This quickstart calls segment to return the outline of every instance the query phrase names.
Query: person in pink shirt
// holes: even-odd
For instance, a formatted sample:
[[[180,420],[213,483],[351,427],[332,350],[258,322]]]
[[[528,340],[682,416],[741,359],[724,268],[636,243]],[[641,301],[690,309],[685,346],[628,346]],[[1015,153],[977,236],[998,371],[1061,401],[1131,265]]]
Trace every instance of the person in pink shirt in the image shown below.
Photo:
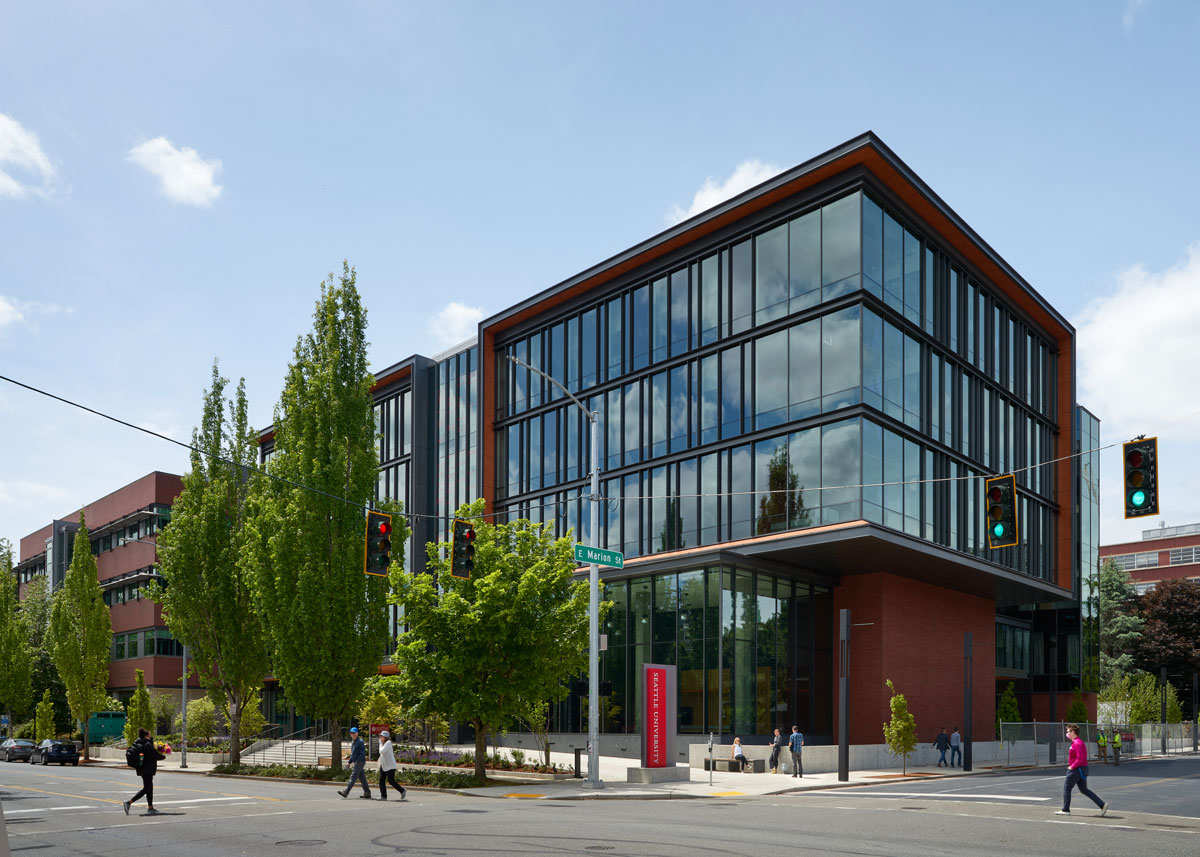
[[[1055,813],[1059,815],[1069,815],[1072,791],[1077,785],[1081,793],[1093,800],[1100,809],[1100,816],[1105,816],[1109,805],[1087,787],[1087,777],[1088,771],[1086,746],[1079,736],[1079,727],[1073,723],[1066,726],[1066,736],[1071,742],[1068,757],[1068,772],[1064,784],[1062,809]]]

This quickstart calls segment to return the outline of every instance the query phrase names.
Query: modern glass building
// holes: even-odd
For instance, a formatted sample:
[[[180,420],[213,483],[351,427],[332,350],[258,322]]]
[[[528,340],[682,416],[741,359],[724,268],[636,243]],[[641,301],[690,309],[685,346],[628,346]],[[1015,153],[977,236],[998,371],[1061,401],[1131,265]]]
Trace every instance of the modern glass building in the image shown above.
[[[1095,642],[1088,588],[1096,566],[1096,462],[1073,456],[1095,448],[1099,423],[1075,403],[1075,337],[1073,327],[878,138],[868,132],[487,319],[471,342],[433,359],[415,356],[379,372],[376,393],[381,438],[379,496],[403,499],[409,511],[449,518],[460,503],[482,495],[500,516],[544,522],[579,541],[624,552],[624,568],[603,570],[610,610],[601,679],[612,686],[601,707],[601,733],[614,737],[640,731],[639,667],[648,662],[677,665],[679,732],[757,737],[797,723],[811,741],[835,740],[836,613],[848,608],[855,626],[851,662],[851,742],[877,744],[892,679],[921,724],[961,722],[964,634],[973,634],[974,738],[990,738],[998,692],[1014,680],[1027,717],[1047,711],[1053,694],[1064,713],[1073,689],[1095,690]],[[1017,547],[990,550],[985,533],[984,478],[1016,473],[1020,541]],[[589,531],[589,422],[574,401],[509,356],[552,376],[600,416],[601,508],[599,532]],[[554,732],[585,732],[584,706],[574,695],[554,711]],[[407,557],[418,572],[425,542],[442,536],[432,522],[418,517]]]

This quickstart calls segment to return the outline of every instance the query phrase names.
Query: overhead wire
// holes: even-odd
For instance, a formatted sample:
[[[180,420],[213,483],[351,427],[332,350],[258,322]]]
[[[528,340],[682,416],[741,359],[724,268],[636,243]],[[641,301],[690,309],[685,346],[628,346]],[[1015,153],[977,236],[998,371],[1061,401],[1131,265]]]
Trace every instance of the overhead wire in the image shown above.
[[[1,374],[0,379],[27,390],[118,424],[152,436],[204,456],[235,467],[246,469],[274,480],[368,511],[371,507],[273,473],[268,469],[238,463],[145,427],[140,426],[70,399]],[[959,476],[935,477],[911,480],[860,483],[834,486],[801,486],[797,488],[664,494],[643,494],[619,497],[607,497],[600,495],[595,498],[614,510],[616,503],[634,500],[674,500],[688,498],[759,496],[778,494],[791,494],[797,491],[831,491],[918,485],[991,478],[988,474],[968,474]],[[992,474],[997,475],[1017,474],[1103,451],[1128,442],[1117,441],[1077,452],[1043,462]],[[515,507],[531,510],[563,505],[572,498],[559,498],[538,504],[514,503]],[[404,517],[443,521],[453,519],[455,515],[435,515],[404,510]],[[1200,415],[1199,410],[1161,426],[1159,433]],[[511,509],[481,514],[480,519],[511,515]],[[590,495],[583,493],[587,486],[579,486],[581,499],[590,499]],[[554,490],[559,493],[569,492],[575,489],[556,486]]]

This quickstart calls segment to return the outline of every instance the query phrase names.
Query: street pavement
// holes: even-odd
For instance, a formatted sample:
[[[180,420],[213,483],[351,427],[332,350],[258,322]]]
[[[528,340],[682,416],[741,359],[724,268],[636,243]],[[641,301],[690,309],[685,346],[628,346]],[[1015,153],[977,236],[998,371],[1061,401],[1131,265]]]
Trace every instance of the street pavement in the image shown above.
[[[35,852],[46,857],[143,852],[169,857],[353,854],[503,855],[626,854],[641,857],[860,855],[991,857],[1009,852],[1026,857],[1072,854],[1124,857],[1131,853],[1191,857],[1200,852],[1200,757],[1182,757],[1095,768],[1090,783],[1114,808],[1102,819],[1090,803],[1076,796],[1071,817],[1054,816],[1061,794],[1062,770],[1046,769],[966,775],[956,769],[856,772],[850,785],[837,788],[836,773],[796,779],[780,775],[714,773],[712,786],[701,771],[692,783],[636,786],[617,780],[629,761],[605,759],[601,771],[607,786],[595,794],[575,782],[503,783],[459,793],[410,787],[407,801],[341,799],[336,784],[206,776],[201,764],[180,772],[177,759],[165,762],[156,781],[157,816],[147,816],[143,804],[125,816],[120,805],[141,784],[133,771],[115,764],[86,764],[76,768],[0,764],[0,796],[13,855]]]

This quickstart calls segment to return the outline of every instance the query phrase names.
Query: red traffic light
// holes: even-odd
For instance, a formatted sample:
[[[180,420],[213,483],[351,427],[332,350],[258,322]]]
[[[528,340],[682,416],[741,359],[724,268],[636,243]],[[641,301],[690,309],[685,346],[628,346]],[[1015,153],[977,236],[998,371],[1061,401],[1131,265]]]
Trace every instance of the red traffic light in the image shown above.
[[[382,536],[389,536],[392,530],[392,526],[389,521],[381,519],[376,519],[373,523],[373,528],[374,534]]]

